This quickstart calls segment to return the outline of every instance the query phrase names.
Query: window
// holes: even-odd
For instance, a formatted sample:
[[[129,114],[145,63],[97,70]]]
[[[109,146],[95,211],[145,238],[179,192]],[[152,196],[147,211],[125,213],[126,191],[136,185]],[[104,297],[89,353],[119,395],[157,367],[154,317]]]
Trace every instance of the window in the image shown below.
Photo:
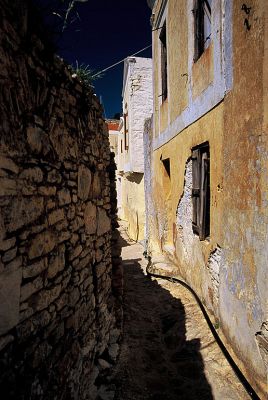
[[[124,113],[124,138],[125,146],[125,150],[128,150],[128,113]]]
[[[165,210],[164,211],[165,226],[163,240],[162,244],[173,244],[173,218],[171,198],[171,191],[172,187],[171,182],[171,169],[170,158],[162,159],[162,154],[160,158],[162,162],[162,186],[164,205]]]
[[[165,169],[165,171],[169,178],[170,178],[170,160],[168,157],[167,159],[163,159],[162,162]]]
[[[123,140],[120,140],[121,153],[123,153]]]
[[[194,61],[198,60],[205,50],[207,48],[208,48],[211,41],[211,6],[212,0],[195,0],[195,6],[193,12],[194,12],[195,28],[195,50]]]
[[[159,37],[161,44],[161,72],[162,92],[162,99],[164,102],[167,97],[167,50],[166,31],[166,21],[163,26]]]
[[[209,146],[208,142],[192,149],[192,192],[193,214],[192,224],[193,232],[199,236],[200,240],[204,240],[209,236],[210,232],[210,161]]]

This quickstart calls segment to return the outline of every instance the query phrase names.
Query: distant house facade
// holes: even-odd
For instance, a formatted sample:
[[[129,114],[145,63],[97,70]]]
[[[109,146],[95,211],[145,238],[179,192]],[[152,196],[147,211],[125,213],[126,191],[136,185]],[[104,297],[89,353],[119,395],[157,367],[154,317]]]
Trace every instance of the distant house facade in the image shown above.
[[[156,0],[152,12],[153,46],[153,72],[154,102],[153,121],[147,124],[145,139],[148,163],[145,164],[147,213],[147,228],[148,252],[153,258],[162,254],[176,266],[177,274],[185,279],[197,293],[219,324],[221,331],[237,357],[239,364],[256,390],[261,394],[266,390],[268,341],[267,302],[268,219],[268,147],[267,143],[268,131],[268,51],[266,43],[268,39],[267,9],[265,0],[257,0],[247,8],[237,1],[207,0]]]
[[[123,100],[123,118],[121,119],[120,132],[118,138],[118,181],[120,185],[121,207],[119,211],[119,217],[128,221],[128,229],[130,237],[135,240],[144,240],[144,234],[145,215],[144,184],[144,162],[143,139],[143,132],[144,122],[152,113],[153,104],[152,85],[152,61],[150,58],[130,57],[125,60],[122,96]]]
[[[106,119],[106,121],[105,121],[108,127],[109,136],[110,150],[115,153],[115,157],[117,157],[118,151],[118,138],[119,130],[120,120],[112,119]]]
[[[112,152],[115,154],[114,160],[117,166],[118,162],[118,143],[119,143],[118,139],[119,133],[120,119],[106,119],[105,121],[107,125],[108,129],[109,136],[110,150]],[[117,173],[116,176],[116,182],[117,202],[117,208],[120,213],[121,207],[121,191],[120,193],[121,188],[120,179],[118,179]]]

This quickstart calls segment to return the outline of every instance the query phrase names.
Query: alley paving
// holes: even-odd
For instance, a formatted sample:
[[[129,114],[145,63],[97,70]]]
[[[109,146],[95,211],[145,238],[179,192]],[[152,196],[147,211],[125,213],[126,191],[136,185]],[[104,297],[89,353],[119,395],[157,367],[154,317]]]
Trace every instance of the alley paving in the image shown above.
[[[215,341],[199,308],[192,296],[185,288],[161,279],[150,279],[146,274],[145,270],[147,262],[144,258],[142,245],[129,240],[123,228],[121,228],[122,253],[124,272],[124,333],[118,360],[113,372],[112,380],[116,389],[115,400],[134,400],[151,399],[155,400],[196,399],[210,399],[227,400],[248,399],[249,397],[236,377]]]

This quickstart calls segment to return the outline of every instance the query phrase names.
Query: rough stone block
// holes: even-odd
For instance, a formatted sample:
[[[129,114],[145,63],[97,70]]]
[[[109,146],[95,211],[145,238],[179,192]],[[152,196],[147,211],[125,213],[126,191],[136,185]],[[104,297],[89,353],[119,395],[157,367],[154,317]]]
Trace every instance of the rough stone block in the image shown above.
[[[93,183],[93,198],[98,198],[101,194],[101,184],[100,177],[98,173],[96,173],[94,174]]]
[[[86,205],[85,211],[84,212],[84,216],[86,232],[89,234],[95,234],[97,229],[97,209],[95,205],[93,203],[89,202]]]
[[[44,201],[42,197],[32,197],[30,198],[15,198],[10,205],[3,210],[3,216],[4,214],[6,228],[9,232],[18,230],[20,228],[33,222],[43,214],[44,208]]]
[[[20,301],[23,302],[26,300],[35,293],[41,289],[42,289],[43,285],[43,281],[42,277],[38,277],[32,282],[27,283],[27,284],[22,286],[21,288]]]
[[[17,194],[17,188],[16,181],[14,180],[1,177],[0,178],[0,196],[13,196]]]
[[[2,258],[2,261],[5,263],[7,263],[11,261],[16,257],[17,251],[17,247],[16,247],[12,249],[11,249],[6,252],[5,253]]]
[[[64,219],[65,217],[63,209],[53,210],[49,215],[48,218],[49,225],[53,225],[60,221]]]
[[[106,269],[106,265],[103,263],[101,263],[97,265],[96,268],[96,272],[97,278],[99,278],[105,273]]]
[[[81,165],[78,170],[78,197],[83,200],[85,201],[88,199],[91,186],[92,176],[91,178],[91,173],[89,169],[83,165]]]
[[[61,290],[61,285],[57,285],[59,286],[56,286],[51,289],[45,289],[40,291],[35,297],[33,304],[34,309],[38,311],[42,310],[46,308],[54,301],[59,297]]]
[[[30,182],[41,183],[43,180],[43,174],[42,170],[38,167],[33,167],[35,168],[29,168],[22,171],[19,176],[20,179],[30,181]]]
[[[50,257],[49,261],[48,274],[48,278],[50,278],[50,279],[54,277],[61,271],[65,268],[65,245],[63,244],[61,244],[57,249],[56,253]]]
[[[15,245],[16,241],[16,240],[15,236],[14,238],[4,240],[0,240],[0,251],[6,251],[8,250]]]
[[[69,298],[68,292],[67,294],[66,292],[64,293],[57,299],[55,303],[56,305],[57,310],[59,310],[63,309],[66,304],[68,304]]]
[[[49,183],[60,183],[62,179],[61,175],[58,170],[54,169],[50,171],[49,171],[47,179]]]
[[[37,368],[40,363],[42,362],[48,357],[52,350],[52,346],[49,345],[48,342],[45,341],[38,346],[34,353],[33,360],[33,367],[36,368]]]
[[[48,267],[47,258],[45,258],[41,260],[40,261],[28,266],[24,267],[23,270],[23,278],[27,279],[28,278],[34,277],[40,274],[41,273]]]
[[[19,321],[19,313],[20,293],[20,289],[22,277],[22,273],[21,269],[12,269],[12,268],[2,272],[0,276],[0,336],[6,333],[16,325]]]
[[[106,360],[99,358],[98,361],[98,365],[101,371],[102,370],[103,370],[111,368],[111,364],[106,361]]]
[[[58,237],[58,242],[61,243],[67,241],[71,238],[72,235],[71,232],[67,231],[63,231],[63,233],[62,231]]]
[[[100,236],[101,236],[107,232],[111,229],[111,221],[106,212],[104,209],[99,209],[98,212],[98,218],[97,235]]]
[[[22,264],[22,257],[20,256],[14,259],[9,263],[5,265],[5,269],[8,270],[14,270],[19,268]]]
[[[11,172],[15,174],[18,174],[19,170],[19,168],[15,163],[14,161],[9,158],[6,157],[2,155],[0,155],[0,169],[3,169]]]
[[[14,338],[15,337],[11,335],[7,335],[1,338],[0,339],[0,353],[9,343],[13,342]]]
[[[70,253],[69,257],[70,261],[71,261],[77,257],[79,256],[82,251],[82,247],[83,246],[79,245],[71,252]]]
[[[56,238],[54,232],[47,230],[35,236],[32,241],[30,247],[28,257],[29,255],[29,259],[33,259],[49,253],[49,252],[53,250],[56,245]]]
[[[38,188],[38,192],[40,195],[47,196],[55,196],[56,192],[56,187],[52,186],[42,186]]]
[[[78,231],[80,228],[84,226],[84,219],[78,216],[79,217],[77,217],[72,221],[71,226],[71,230],[74,232]]]
[[[64,188],[58,192],[59,204],[61,206],[63,206],[71,203],[71,198],[70,191],[68,189]]]
[[[76,286],[74,289],[73,287],[69,295],[69,299],[68,304],[72,307],[76,304],[80,297],[80,292],[78,288]]]
[[[90,265],[91,265],[92,257],[91,253],[90,255],[89,255],[82,259],[75,265],[75,269],[78,270],[80,270]]]
[[[27,129],[27,140],[31,150],[35,153],[40,154],[41,152],[45,155],[50,151],[50,147],[49,138],[42,128],[35,126],[29,126]]]

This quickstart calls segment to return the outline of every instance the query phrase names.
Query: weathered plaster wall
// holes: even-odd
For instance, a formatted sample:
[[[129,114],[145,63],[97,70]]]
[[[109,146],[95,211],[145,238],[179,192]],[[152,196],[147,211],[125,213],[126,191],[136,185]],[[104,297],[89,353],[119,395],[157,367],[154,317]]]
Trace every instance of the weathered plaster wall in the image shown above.
[[[143,174],[134,173],[123,177],[121,182],[122,198],[122,205],[121,210],[119,216],[128,222],[128,232],[131,239],[136,240],[144,240],[145,214],[145,209],[144,186],[144,178]]]
[[[153,105],[152,84],[152,59],[148,58],[132,57],[125,60],[125,68],[127,72],[126,78],[123,90],[123,108],[127,103],[128,117],[128,126],[129,146],[128,150],[129,160],[129,171],[139,173],[144,173],[143,129],[144,122],[151,114]]]
[[[156,85],[154,89],[154,133],[153,148],[157,149],[171,139],[188,126],[196,121],[223,99],[226,92],[230,90],[232,83],[231,53],[232,49],[232,32],[229,28],[231,19],[232,2],[213,1],[212,6],[213,17],[212,22],[212,35],[211,44],[198,60],[194,63],[194,18],[192,10],[194,9],[194,1],[190,0],[177,7],[173,0],[165,1],[160,0],[155,3],[153,11],[153,46],[154,68],[154,81]],[[165,20],[167,25],[168,77],[168,98],[162,103],[161,90],[161,57],[159,36]],[[175,23],[180,20],[180,24]]]
[[[267,247],[268,228],[267,211],[267,159],[267,48],[265,40],[267,33],[267,11],[264,0],[250,1],[250,14],[244,13],[239,2],[213,2],[212,8],[216,12],[212,29],[213,34],[211,47],[193,65],[192,1],[187,2],[187,22],[180,23],[182,37],[186,39],[184,30],[188,29],[187,44],[188,52],[182,52],[181,57],[188,57],[188,79],[187,88],[172,77],[176,68],[177,53],[173,46],[180,47],[177,31],[170,31],[169,48],[169,90],[179,93],[188,90],[188,106],[170,119],[167,127],[161,131],[161,120],[166,118],[165,112],[161,113],[158,96],[155,91],[154,138],[153,143],[151,183],[149,188],[155,209],[155,215],[150,223],[149,249],[161,249],[177,266],[178,272],[196,291],[207,306],[219,320],[220,326],[237,357],[242,369],[262,397],[266,391],[267,365],[267,262],[268,258]],[[192,232],[191,171],[191,148],[206,141],[210,144],[210,179],[211,191],[210,224],[211,228],[209,240],[202,241]],[[171,27],[181,16],[180,7],[174,7],[174,1],[167,2],[167,10],[158,17],[160,6],[166,1],[157,1],[153,10],[155,27],[160,26],[166,11],[167,27]],[[162,159],[170,158],[171,174],[171,210],[166,207]],[[159,55],[154,60],[154,79],[159,88]],[[153,36],[155,56],[159,32],[155,30]],[[168,243],[167,234],[172,228],[172,246]],[[245,23],[246,17],[251,28],[247,30]],[[169,102],[169,116],[174,111]]]
[[[94,399],[96,394],[95,380],[99,373],[98,360],[105,350],[114,355],[114,338],[120,333],[116,329],[116,317],[121,318],[120,305],[122,273],[120,267],[120,252],[117,246],[116,217],[115,167],[110,155],[107,128],[102,117],[102,109],[96,97],[75,78],[61,60],[51,54],[46,44],[42,43],[32,30],[33,20],[24,3],[24,14],[14,5],[1,0],[0,43],[1,64],[0,73],[1,88],[0,95],[1,130],[0,143],[0,383],[1,395],[6,399]]]
[[[267,321],[267,272],[268,250],[267,246],[268,228],[268,194],[267,190],[268,172],[268,145],[267,141],[268,133],[265,123],[265,115],[267,108],[263,86],[268,72],[265,63],[265,32],[267,28],[267,6],[266,1],[250,1],[251,10],[249,15],[245,14],[237,2],[233,2],[233,78],[234,90],[225,98],[224,128],[224,144],[223,186],[225,194],[225,200],[223,210],[223,235],[224,239],[223,248],[224,263],[221,276],[220,297],[220,314],[225,333],[235,346],[238,354],[242,354],[245,364],[250,365],[251,378],[267,380],[267,359],[265,368],[255,339],[256,332],[261,330],[262,324]],[[245,17],[249,19],[250,31],[244,28]],[[268,342],[266,336],[266,352],[268,348]]]
[[[121,192],[122,206],[119,216],[128,221],[128,229],[130,237],[135,240],[144,240],[145,212],[144,189],[144,181],[143,177],[144,167],[144,156],[143,135],[144,123],[145,119],[151,116],[153,103],[152,84],[152,60],[148,58],[132,57],[125,60],[125,64],[123,90],[123,111],[128,113],[128,141],[129,145],[127,149],[123,145],[123,154],[120,154],[119,161],[119,166],[121,177]]]
[[[213,276],[209,262],[211,256],[217,247],[222,245],[221,227],[223,198],[222,185],[222,156],[223,114],[223,103],[220,106],[207,114],[195,124],[189,127],[160,149],[153,152],[152,171],[152,182],[153,202],[155,209],[155,218],[151,224],[157,228],[152,228],[156,235],[151,235],[150,239],[151,247],[167,250],[174,262],[178,267],[181,275],[194,285],[201,298],[206,299],[207,306],[218,316],[218,307],[217,296],[215,296]],[[211,170],[210,170],[211,182],[215,182],[211,186],[211,227],[210,240],[201,241],[192,231],[192,201],[191,197],[192,183],[191,148],[208,140],[210,144]],[[170,207],[167,207],[165,189],[163,185],[163,167],[161,159],[170,158],[171,180]],[[172,233],[171,238],[168,238],[168,231]],[[170,248],[173,253],[170,255]]]

